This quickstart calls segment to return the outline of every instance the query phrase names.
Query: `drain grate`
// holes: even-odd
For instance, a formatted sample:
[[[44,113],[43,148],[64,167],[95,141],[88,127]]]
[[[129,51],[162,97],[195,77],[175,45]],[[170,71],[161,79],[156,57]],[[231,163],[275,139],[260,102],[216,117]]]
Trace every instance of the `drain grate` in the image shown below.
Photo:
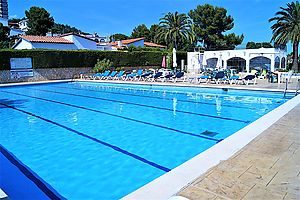
[[[219,134],[220,133],[214,132],[212,132],[207,130],[203,132],[200,134],[209,136],[213,137]]]

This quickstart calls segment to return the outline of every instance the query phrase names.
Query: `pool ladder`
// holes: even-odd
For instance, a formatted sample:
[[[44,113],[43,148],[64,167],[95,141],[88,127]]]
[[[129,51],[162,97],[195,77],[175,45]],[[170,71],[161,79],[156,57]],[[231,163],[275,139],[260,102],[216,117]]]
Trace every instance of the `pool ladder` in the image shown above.
[[[285,81],[286,85],[285,83],[284,97],[285,99],[286,95],[288,88],[288,84],[292,75],[293,75],[294,71],[292,70],[291,69],[288,73],[286,78]],[[299,90],[296,90],[296,94],[294,95],[297,95],[297,91]],[[278,78],[280,78],[279,76]]]
[[[300,79],[298,79],[297,88],[296,86],[295,96],[299,95],[298,94],[298,92],[300,88]]]

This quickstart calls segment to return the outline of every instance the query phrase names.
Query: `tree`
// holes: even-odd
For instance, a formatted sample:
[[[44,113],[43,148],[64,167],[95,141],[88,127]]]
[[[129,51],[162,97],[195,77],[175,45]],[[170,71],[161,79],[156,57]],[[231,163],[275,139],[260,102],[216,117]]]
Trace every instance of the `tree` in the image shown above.
[[[272,44],[269,42],[264,42],[258,43],[251,41],[246,44],[246,49],[250,49],[265,48],[273,48]]]
[[[127,35],[118,33],[116,34],[114,34],[110,36],[110,40],[112,41],[116,41],[125,40],[129,38]]]
[[[155,24],[151,25],[151,26],[149,30],[149,34],[147,40],[150,42],[156,42],[156,36],[159,31],[159,26],[158,24]]]
[[[4,26],[1,22],[0,25],[0,49],[7,48],[9,47],[9,35],[10,29],[6,26]]]
[[[139,25],[133,29],[133,31],[131,35],[131,38],[138,38],[145,37],[146,41],[148,39],[150,32],[146,25],[144,24],[140,24],[142,25]]]
[[[151,26],[149,30],[150,32],[148,38],[146,38],[146,41],[155,43],[163,45],[166,45],[166,43],[162,38],[158,38],[157,36],[160,31],[160,26],[158,24],[155,24],[151,25]]]
[[[230,49],[234,49],[234,47],[242,43],[244,36],[242,35],[238,36],[233,33],[225,35],[223,33],[230,30],[234,27],[234,19],[229,15],[227,15],[227,10],[221,7],[217,7],[207,4],[202,5],[198,5],[196,9],[189,11],[189,14],[188,14],[193,21],[194,25],[194,29],[196,36],[196,40],[200,42],[204,41],[207,50]]]
[[[269,19],[269,22],[275,22],[271,27],[273,34],[271,41],[273,41],[277,44],[284,44],[284,45],[290,42],[293,44],[293,60],[292,69],[296,71],[300,71],[298,63],[298,50],[300,38],[300,6],[299,1],[295,1],[297,2],[287,3],[287,8],[280,7],[280,11],[276,12],[275,17]]]
[[[28,20],[27,24],[29,30],[25,33],[28,35],[35,35],[44,36],[46,35],[48,31],[50,31],[54,24],[54,20],[50,15],[44,8],[36,7],[31,7],[28,12],[26,9],[25,13],[26,17]]]
[[[71,33],[76,33],[80,34],[83,33],[83,32],[75,27],[72,27],[68,25],[64,24],[54,23],[53,27],[51,29],[52,34],[62,34],[69,33],[73,32]]]
[[[194,37],[192,27],[192,23],[191,21],[186,14],[180,14],[177,12],[173,13],[169,12],[162,18],[160,20],[159,27],[160,25],[159,31],[157,35],[157,38],[162,39],[165,41],[168,47],[173,47],[177,49],[183,47],[187,42],[192,43],[194,39]]]

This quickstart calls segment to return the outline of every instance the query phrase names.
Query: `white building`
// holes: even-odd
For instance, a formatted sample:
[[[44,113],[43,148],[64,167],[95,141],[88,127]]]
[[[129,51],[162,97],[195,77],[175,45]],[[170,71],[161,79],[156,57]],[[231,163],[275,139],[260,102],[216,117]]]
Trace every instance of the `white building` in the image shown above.
[[[124,40],[112,42],[110,43],[112,50],[124,49],[122,48],[132,46],[139,47],[147,47],[158,48],[163,49],[167,47],[159,44],[157,44],[143,41],[146,39],[143,37],[141,38],[136,38]]]
[[[240,69],[240,71],[245,71],[249,72],[253,68],[260,67],[267,68],[272,71],[275,71],[275,69],[284,68],[286,67],[286,61],[287,56],[286,51],[275,48],[262,48],[258,49],[251,49],[233,50],[211,51],[205,51],[204,53],[196,52],[188,52],[187,59],[187,65],[188,63],[187,70],[190,72],[198,72],[206,68],[212,68],[223,69],[235,67]]]
[[[11,48],[16,49],[39,49],[37,48],[48,49],[69,50],[84,49],[93,50],[97,50],[97,43],[93,40],[77,34],[69,33],[71,34],[67,34],[59,36],[39,36],[21,35],[19,41]]]

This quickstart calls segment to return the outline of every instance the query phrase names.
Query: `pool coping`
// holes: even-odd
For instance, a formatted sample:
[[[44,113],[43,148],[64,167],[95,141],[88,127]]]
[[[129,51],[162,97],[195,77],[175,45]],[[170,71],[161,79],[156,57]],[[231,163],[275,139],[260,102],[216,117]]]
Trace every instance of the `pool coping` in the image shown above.
[[[227,160],[238,151],[244,147],[260,134],[267,129],[277,121],[300,103],[300,94],[250,124],[212,147],[201,153],[165,174],[157,178],[125,196],[121,199],[167,199],[174,195],[181,189],[210,169],[218,164],[223,160]],[[221,85],[202,85],[170,83],[141,82],[105,80],[95,80],[73,79],[65,79],[67,80],[44,81],[0,84],[0,87],[19,86],[54,83],[73,82],[113,83],[122,84],[145,85],[169,86],[201,88],[213,88],[220,89],[225,88],[239,90],[261,91],[278,92],[283,92],[283,89],[257,88],[233,87]],[[294,92],[294,90],[288,90],[288,92]]]

